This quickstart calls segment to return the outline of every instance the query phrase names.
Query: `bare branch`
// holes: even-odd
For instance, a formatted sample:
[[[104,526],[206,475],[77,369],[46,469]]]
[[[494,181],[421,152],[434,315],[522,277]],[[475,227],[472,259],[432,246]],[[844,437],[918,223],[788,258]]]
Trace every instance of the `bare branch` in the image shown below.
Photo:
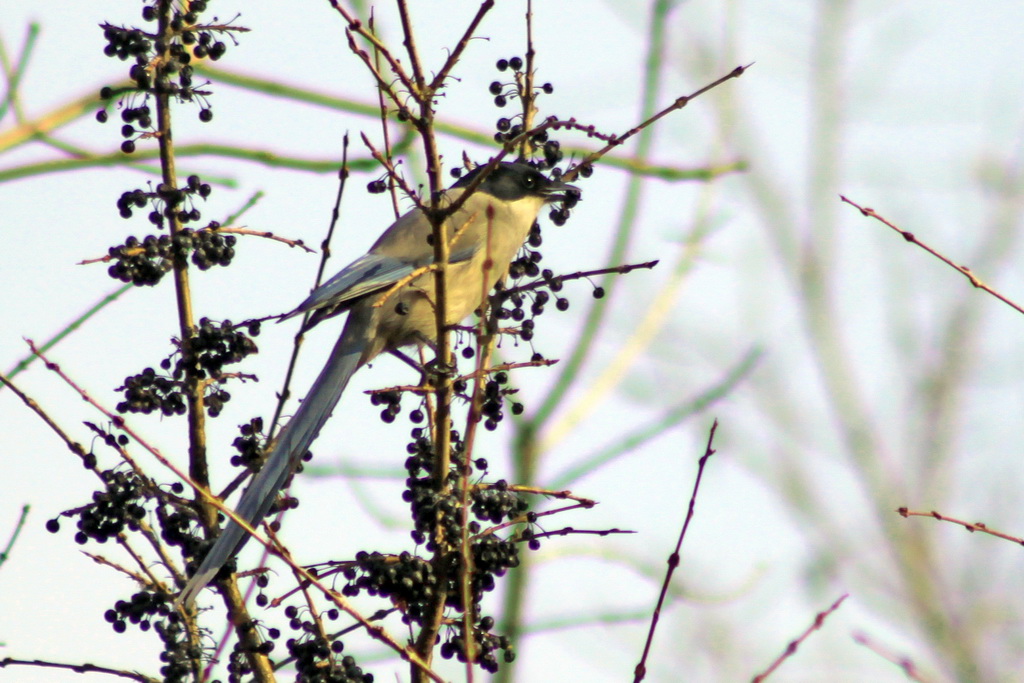
[[[920,683],[928,683],[929,679],[924,676],[910,658],[904,655],[899,655],[878,643],[862,632],[854,632],[852,635],[853,640],[883,658],[898,666],[910,680]]]
[[[974,274],[969,267],[958,264],[932,247],[919,240],[912,232],[903,230],[870,208],[862,206],[840,194],[841,201],[851,205],[859,210],[864,216],[873,218],[884,224],[900,234],[905,240],[923,249],[930,254],[965,276],[974,287],[988,293],[1020,313],[1024,314],[1024,307],[990,287]]]
[[[699,459],[697,475],[691,495],[686,516],[677,543],[675,550],[668,558],[668,568],[655,609],[652,616],[651,623],[641,659],[634,671],[634,683],[638,683],[643,680],[646,675],[646,661],[649,654],[660,615],[661,610],[666,598],[673,574],[680,562],[679,552],[695,510],[695,503],[704,469],[708,460],[716,452],[712,447],[714,437],[718,424],[716,419],[710,430],[704,455]]]
[[[756,675],[753,679],[753,683],[761,683],[780,666],[787,659],[794,655],[801,644],[816,630],[820,629],[827,617],[839,608],[839,607],[848,596],[848,594],[844,594],[839,598],[827,609],[817,614],[813,623],[797,638],[789,643],[784,651],[763,673]]]
[[[1024,539],[991,529],[984,522],[978,522],[972,523],[943,515],[936,511],[912,511],[905,507],[897,508],[898,513],[905,518],[916,516],[929,517],[939,520],[959,525],[971,532],[980,532],[1010,541],[1016,544],[1024,546]]]

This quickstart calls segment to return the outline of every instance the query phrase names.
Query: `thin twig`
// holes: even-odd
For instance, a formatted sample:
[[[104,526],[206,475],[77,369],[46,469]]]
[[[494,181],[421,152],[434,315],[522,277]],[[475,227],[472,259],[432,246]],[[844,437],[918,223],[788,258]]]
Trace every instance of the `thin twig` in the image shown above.
[[[220,227],[216,228],[202,228],[194,232],[229,233],[256,236],[281,242],[293,248],[298,247],[309,253],[315,253],[315,250],[309,247],[300,239],[292,239],[280,236],[268,231],[260,231],[242,227]],[[101,257],[85,259],[76,263],[76,265],[89,265],[97,263],[107,263],[118,257],[108,254]],[[121,256],[136,256],[146,253],[146,248],[141,246],[122,250]]]
[[[839,607],[848,596],[848,594],[844,594],[835,601],[829,608],[817,614],[813,623],[797,638],[789,643],[783,653],[762,673],[755,676],[752,680],[753,683],[761,683],[780,666],[787,659],[794,655],[801,644],[816,630],[821,628],[826,618],[839,608]]]
[[[651,623],[641,659],[634,671],[634,683],[638,683],[643,680],[646,675],[646,663],[660,616],[661,611],[667,595],[673,574],[680,562],[680,549],[694,514],[696,500],[705,465],[711,456],[716,452],[712,446],[718,423],[716,418],[710,430],[704,455],[699,460],[697,474],[689,502],[688,509],[674,552],[669,556],[668,567],[658,600],[652,616]]]
[[[528,367],[547,367],[558,363],[558,359],[542,359],[534,361],[527,361],[495,365],[453,378],[454,382],[475,380],[480,377],[498,372]],[[372,394],[392,393],[397,391],[424,394],[432,394],[435,390],[434,386],[412,385],[397,385],[385,388],[367,390],[363,393]]]
[[[441,88],[448,75],[458,61],[485,15],[494,7],[494,0],[483,0],[476,14],[467,27],[459,41],[442,67],[430,85],[431,90],[437,90]]]
[[[367,29],[360,20],[352,15],[335,0],[329,0],[332,7],[341,14],[348,23],[346,34],[351,51],[363,61],[365,65],[375,77],[380,88],[388,93],[389,98],[404,110],[408,111],[399,101],[397,94],[391,87],[390,79],[386,79],[371,61],[368,53],[356,44],[354,36],[359,35],[372,45],[387,62],[391,71],[397,77],[401,84],[410,94],[418,95],[416,85],[390,51],[373,32]]]
[[[390,166],[393,162],[393,150],[391,142],[390,129],[388,122],[388,108],[384,91],[378,87],[377,92],[380,111],[380,120],[384,145],[384,156]],[[388,188],[391,198],[394,215],[396,220],[400,217],[400,213],[396,185],[389,176]],[[370,32],[375,34],[375,18],[371,7],[371,12],[368,24]],[[380,51],[374,48],[374,63],[376,68],[380,70]]]
[[[36,401],[28,396],[17,387],[6,375],[0,374],[0,381],[5,386],[11,389],[22,401],[27,406],[37,414],[50,428],[55,433],[64,441],[68,448],[85,463],[89,462],[90,455],[81,444],[75,441],[57,425],[55,421],[42,409]]]
[[[905,518],[916,516],[929,517],[942,521],[948,522],[962,526],[971,532],[980,532],[994,536],[1024,546],[1024,539],[991,529],[983,522],[970,523],[962,520],[946,516],[936,511],[912,511],[905,507],[900,507],[896,511]]]
[[[142,586],[149,585],[149,582],[146,577],[102,556],[86,551],[80,552],[98,565],[110,568],[128,577]]]
[[[365,133],[361,133],[361,139],[370,152],[372,157],[386,170],[389,180],[389,185],[398,187],[404,193],[406,197],[413,201],[416,207],[422,211],[426,211],[427,207],[412,187],[407,183],[402,175],[398,173],[397,168],[390,156],[381,153],[373,144]]]
[[[309,584],[303,581],[300,573],[293,569],[293,576],[294,576],[308,608],[310,617],[317,631],[316,635],[319,637],[325,646],[329,646],[330,640],[322,619],[322,613],[317,607],[314,601],[314,598],[309,589]],[[272,542],[276,544],[279,548],[284,548],[272,527],[268,527],[268,535]],[[279,661],[274,668],[279,671],[285,663]],[[281,550],[288,555],[289,563],[291,560],[291,555],[285,550]],[[328,656],[332,659],[336,658],[333,652]]]
[[[728,74],[710,83],[688,95],[677,98],[673,104],[665,108],[635,127],[611,140],[608,145],[584,158],[576,167],[565,174],[564,178],[566,182],[570,182],[576,178],[580,168],[591,165],[613,149],[621,145],[629,139],[665,116],[686,106],[694,99],[728,81],[742,76],[752,64],[744,66],[737,66]]]
[[[842,201],[858,209],[864,216],[873,218],[897,232],[907,241],[919,247],[965,276],[974,287],[986,292],[1011,307],[1018,312],[1024,314],[1024,307],[990,287],[974,274],[969,267],[958,264],[932,247],[919,240],[912,232],[903,230],[868,207],[863,207],[844,196],[840,195]]]
[[[591,509],[596,503],[593,501],[581,498],[582,502],[554,509],[540,512],[532,512],[521,515],[515,518],[482,530],[473,536],[472,540],[476,540],[496,533],[507,528],[524,524],[532,524],[542,517],[550,516],[578,509]]]
[[[342,162],[338,174],[338,189],[327,233],[321,244],[321,258],[312,288],[314,290],[320,286],[325,272],[327,263],[331,255],[330,245],[337,225],[340,218],[340,207],[349,175],[348,166],[348,156],[349,140],[347,132],[343,137]],[[296,336],[286,375],[275,410],[273,418],[268,427],[268,433],[267,444],[271,441],[285,404],[290,394],[290,385],[298,357],[307,323],[311,313],[307,312],[303,317],[299,332]]]
[[[566,527],[562,529],[542,532],[533,534],[531,538],[536,539],[546,537],[576,535],[576,534],[605,536],[617,534],[634,534],[638,532],[630,530],[623,530],[616,528],[599,530],[577,529],[573,527]]]
[[[419,98],[425,95],[426,84],[421,59],[416,46],[415,35],[412,28],[412,23],[409,13],[407,0],[396,0],[399,15],[403,34],[403,44],[406,50],[413,68],[413,77],[415,84],[415,92]]]
[[[524,285],[514,287],[504,291],[503,295],[507,295],[540,289],[550,285],[552,280],[563,283],[569,281],[607,274],[625,274],[637,269],[653,269],[660,261],[654,260],[641,263],[616,266],[585,271],[578,271],[574,273],[556,276],[551,279],[539,279]]]
[[[597,501],[574,494],[568,490],[557,490],[525,485],[504,485],[481,483],[473,486],[473,490],[479,490],[498,489],[544,496],[557,499],[572,500],[587,508],[595,506]]]
[[[342,139],[342,161],[338,173],[338,188],[327,233],[321,244],[321,257],[313,285],[313,290],[320,286],[326,268],[327,262],[331,256],[330,245],[335,229],[340,218],[340,207],[349,174],[348,165],[348,155],[349,141],[347,132]],[[281,391],[279,393],[272,420],[267,427],[267,444],[272,442],[276,428],[290,394],[290,387],[304,337],[304,333],[311,313],[307,312],[303,318],[294,342]],[[252,474],[248,471],[243,471],[232,480],[220,494],[220,499],[224,500]],[[226,631],[219,640],[215,655],[221,653],[227,645],[229,633]],[[269,555],[266,549],[257,564],[262,565],[267,561]],[[255,587],[255,582],[247,587],[246,600],[250,596]],[[279,522],[288,510],[279,511],[275,519]],[[243,525],[244,529],[249,530],[248,525]]]
[[[140,673],[114,669],[88,663],[78,664],[70,664],[40,660],[23,660],[8,657],[0,661],[0,669],[10,666],[29,666],[43,668],[52,668],[68,670],[79,674],[88,673],[100,673],[125,678],[143,683],[161,683],[161,679],[153,678]]]
[[[910,680],[920,683],[928,683],[929,679],[925,677],[912,660],[907,655],[900,655],[888,648],[883,646],[872,639],[867,634],[858,631],[852,634],[853,640],[884,659],[898,666]]]

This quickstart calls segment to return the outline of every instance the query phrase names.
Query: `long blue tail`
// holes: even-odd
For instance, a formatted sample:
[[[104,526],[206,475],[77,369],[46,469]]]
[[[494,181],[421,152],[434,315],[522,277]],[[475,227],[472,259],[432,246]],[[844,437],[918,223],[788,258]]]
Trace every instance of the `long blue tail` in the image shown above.
[[[244,493],[236,508],[236,513],[252,527],[257,527],[266,515],[286,481],[310,447],[332,412],[352,375],[368,359],[364,359],[366,329],[350,317],[349,322],[332,351],[328,361],[295,414],[279,435],[264,465]],[[231,519],[176,601],[189,607],[198,594],[214,577],[220,569],[248,540],[249,534]]]

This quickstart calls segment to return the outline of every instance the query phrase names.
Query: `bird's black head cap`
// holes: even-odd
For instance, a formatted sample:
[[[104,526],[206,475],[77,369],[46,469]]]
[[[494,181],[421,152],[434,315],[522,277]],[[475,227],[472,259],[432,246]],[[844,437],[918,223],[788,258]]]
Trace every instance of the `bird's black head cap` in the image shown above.
[[[504,201],[513,201],[530,196],[541,196],[548,202],[563,200],[568,192],[580,193],[577,187],[558,181],[552,180],[530,165],[520,162],[502,162],[496,166],[478,187],[478,191],[484,192]],[[468,186],[487,166],[482,164],[462,177],[452,186],[455,188]]]

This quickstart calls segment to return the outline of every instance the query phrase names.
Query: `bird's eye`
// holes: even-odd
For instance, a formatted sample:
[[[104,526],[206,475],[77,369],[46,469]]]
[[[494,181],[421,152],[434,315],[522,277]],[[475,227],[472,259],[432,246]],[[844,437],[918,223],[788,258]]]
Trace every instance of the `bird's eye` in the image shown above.
[[[523,180],[525,187],[530,188],[534,187],[536,184],[536,178],[533,176],[525,176]]]

